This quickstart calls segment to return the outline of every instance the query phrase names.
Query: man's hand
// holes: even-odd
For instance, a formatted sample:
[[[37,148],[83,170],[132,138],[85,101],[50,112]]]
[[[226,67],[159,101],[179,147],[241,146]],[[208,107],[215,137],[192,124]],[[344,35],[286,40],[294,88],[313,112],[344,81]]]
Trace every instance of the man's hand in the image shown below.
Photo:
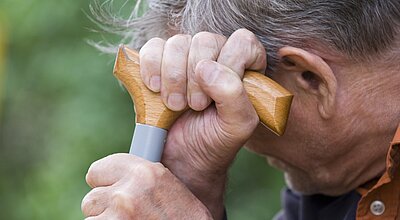
[[[181,116],[172,127],[169,132],[162,160],[163,164],[187,186],[208,208],[216,219],[220,219],[223,214],[223,197],[227,170],[239,150],[251,135],[258,123],[259,119],[244,89],[241,79],[246,69],[264,72],[266,68],[266,55],[265,50],[254,34],[244,29],[235,32],[227,39],[223,36],[205,32],[199,33],[192,37],[188,35],[176,35],[166,41],[158,38],[152,39],[143,46],[140,52],[141,76],[148,88],[156,92],[160,91],[162,99],[167,107],[173,110],[181,110],[188,106],[192,109]]]
[[[129,154],[114,154],[98,161],[92,164],[86,176],[86,181],[94,189],[86,195],[82,202],[82,210],[87,220],[100,220],[119,219],[123,220],[138,219],[158,220],[161,219],[212,219],[211,215],[205,206],[173,175],[161,163],[153,163]]]
[[[130,155],[114,155],[94,163],[90,169],[87,178],[88,184],[94,188],[84,199],[82,208],[86,216],[96,216],[101,219],[105,216],[121,219],[150,219],[154,218],[185,219],[191,214],[191,219],[207,219],[211,212],[213,219],[222,219],[224,211],[223,198],[228,168],[239,150],[251,135],[259,122],[258,117],[245,91],[241,80],[246,69],[264,72],[266,68],[266,55],[265,50],[254,34],[244,29],[235,32],[227,39],[223,36],[206,32],[199,33],[192,37],[188,35],[176,35],[166,41],[158,38],[152,39],[143,46],[140,52],[141,76],[148,89],[161,93],[162,100],[168,108],[178,111],[188,106],[192,109],[183,114],[174,124],[169,131],[162,160],[163,164],[175,175],[172,175],[162,164],[148,162]]]

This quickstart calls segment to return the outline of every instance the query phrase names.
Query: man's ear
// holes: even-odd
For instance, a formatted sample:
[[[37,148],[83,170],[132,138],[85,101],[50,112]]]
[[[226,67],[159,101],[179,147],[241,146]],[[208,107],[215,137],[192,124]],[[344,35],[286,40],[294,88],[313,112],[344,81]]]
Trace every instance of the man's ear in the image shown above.
[[[282,59],[281,66],[284,71],[290,72],[295,74],[296,86],[297,86],[307,93],[312,94],[317,96],[318,104],[318,110],[322,118],[328,119],[335,113],[335,109],[337,86],[337,80],[330,66],[319,56],[305,50],[287,46],[280,49],[278,53],[281,59]]]

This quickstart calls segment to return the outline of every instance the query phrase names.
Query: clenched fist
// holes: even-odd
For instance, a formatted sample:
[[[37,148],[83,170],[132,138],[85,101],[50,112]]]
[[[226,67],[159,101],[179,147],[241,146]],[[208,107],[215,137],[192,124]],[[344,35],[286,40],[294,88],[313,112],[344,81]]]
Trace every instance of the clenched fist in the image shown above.
[[[150,175],[157,184],[174,182],[176,189],[173,198],[169,191],[156,191],[157,197],[152,196],[146,188],[146,183],[135,178],[124,177],[125,186],[117,189],[125,195],[138,195],[138,191],[142,190],[141,198],[148,196],[146,204],[141,204],[138,196],[133,197],[134,202],[124,203],[123,209],[130,209],[137,214],[139,209],[150,210],[144,206],[156,206],[160,208],[160,212],[168,206],[158,206],[166,200],[157,200],[166,196],[171,198],[169,202],[178,204],[187,203],[188,210],[202,210],[197,202],[180,183],[181,182],[206,206],[215,219],[221,219],[224,211],[223,200],[227,171],[238,151],[252,134],[259,121],[258,117],[245,91],[241,80],[246,69],[264,72],[266,68],[266,55],[265,50],[254,34],[247,30],[241,29],[233,33],[229,38],[208,32],[202,32],[193,36],[187,35],[177,35],[165,40],[157,38],[152,39],[145,44],[140,51],[140,60],[142,80],[148,88],[156,92],[161,92],[161,97],[166,106],[172,110],[181,110],[187,107],[192,109],[183,114],[174,124],[169,131],[162,159],[162,163],[181,181],[175,180],[169,171],[164,171],[163,175],[154,175],[152,166],[161,169],[159,165],[152,165],[142,162],[147,166],[126,167],[122,170],[137,170],[143,168],[139,175],[145,176]],[[105,174],[119,172],[115,167],[102,166],[104,179],[110,178],[111,183],[114,178]],[[115,205],[106,203],[105,207],[111,206],[114,214],[118,213]],[[113,188],[106,190],[111,193]],[[176,196],[182,193],[182,197]],[[186,202],[191,199],[195,201]]]
[[[149,220],[170,219],[212,219],[211,215],[205,206],[166,168],[161,163],[152,163],[141,158],[127,154],[114,154],[98,161],[92,164],[86,176],[86,181],[94,189],[86,195],[82,202],[82,210],[87,220],[114,220],[145,219]]]

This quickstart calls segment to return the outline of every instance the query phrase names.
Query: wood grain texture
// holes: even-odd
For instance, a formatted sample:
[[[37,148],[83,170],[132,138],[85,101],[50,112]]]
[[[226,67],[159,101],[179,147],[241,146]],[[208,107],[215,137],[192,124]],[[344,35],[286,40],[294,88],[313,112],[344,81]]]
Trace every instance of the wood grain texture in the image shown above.
[[[136,122],[154,126],[168,130],[174,122],[184,111],[174,112],[168,109],[163,103],[159,94],[153,92],[146,87],[142,81],[140,75],[139,54],[133,50],[121,45],[118,52],[114,68],[114,74],[123,84],[130,94],[133,101],[136,114]],[[251,71],[246,71],[243,81],[245,89],[259,117],[261,122],[277,135],[281,135],[284,133],[293,95],[281,86],[269,78],[259,73]]]

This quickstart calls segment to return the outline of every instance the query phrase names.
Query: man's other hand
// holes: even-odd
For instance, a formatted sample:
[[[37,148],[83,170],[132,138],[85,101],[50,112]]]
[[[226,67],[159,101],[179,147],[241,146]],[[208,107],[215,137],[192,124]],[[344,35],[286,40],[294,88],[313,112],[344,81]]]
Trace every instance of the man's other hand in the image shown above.
[[[85,197],[82,202],[82,210],[87,220],[99,220],[118,219],[122,220],[141,219],[212,219],[211,215],[207,209],[169,170],[159,163],[153,163],[132,155],[126,154],[115,154],[97,161],[92,164],[86,176],[87,183],[93,188]]]

